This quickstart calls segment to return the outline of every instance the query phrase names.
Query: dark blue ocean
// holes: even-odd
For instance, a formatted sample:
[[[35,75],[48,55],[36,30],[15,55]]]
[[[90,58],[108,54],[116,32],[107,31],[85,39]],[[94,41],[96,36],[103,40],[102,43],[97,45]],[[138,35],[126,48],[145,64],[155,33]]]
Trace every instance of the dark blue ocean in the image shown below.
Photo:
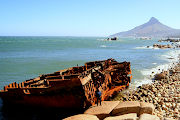
[[[3,87],[13,82],[19,83],[28,79],[37,77],[41,74],[53,73],[53,72],[67,68],[79,65],[79,66],[84,65],[85,62],[101,60],[105,60],[111,58],[113,58],[119,62],[128,61],[126,62],[131,62],[131,68],[133,77],[129,89],[132,89],[146,83],[150,83],[152,81],[150,75],[155,75],[151,72],[160,72],[164,69],[165,70],[172,67],[173,63],[177,63],[179,59],[178,58],[179,52],[180,54],[180,49],[153,49],[153,44],[170,44],[172,43],[162,42],[160,43],[156,42],[160,39],[154,38],[151,40],[144,40],[132,38],[120,38],[116,41],[102,41],[102,39],[107,39],[107,37],[18,37],[14,37],[0,37],[0,89],[3,89]],[[56,115],[64,117],[60,112],[45,112],[37,111],[29,110],[29,108],[21,108],[24,110],[16,111],[18,109],[4,105],[3,106],[3,102],[0,98],[0,119],[4,120],[35,119],[53,119],[53,116],[58,117]]]

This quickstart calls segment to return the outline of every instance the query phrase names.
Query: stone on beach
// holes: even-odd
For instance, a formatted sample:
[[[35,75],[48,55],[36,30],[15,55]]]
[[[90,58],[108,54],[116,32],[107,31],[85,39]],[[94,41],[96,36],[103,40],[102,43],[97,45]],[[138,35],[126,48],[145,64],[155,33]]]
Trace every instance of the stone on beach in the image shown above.
[[[95,115],[101,120],[108,116],[110,116],[111,111],[118,105],[120,101],[102,101],[101,105],[99,106],[96,105],[92,106],[84,112],[84,114]]]
[[[96,117],[98,116],[92,115],[83,114],[79,114],[77,115],[71,116],[64,119],[62,120],[100,120]]]
[[[163,118],[160,120],[174,120],[176,119],[170,118]]]
[[[155,80],[160,80],[165,78],[165,74],[164,73],[160,73],[155,75]]]
[[[137,113],[138,117],[139,116],[140,110],[140,103],[137,101],[125,101],[127,102],[122,102],[118,104],[120,105],[116,105],[118,106],[114,108],[112,112],[112,115],[121,115],[129,113]]]
[[[154,111],[154,109],[155,109],[153,104],[145,102],[140,102],[141,109],[140,110],[140,115],[144,113],[147,113],[152,115]]]
[[[142,114],[139,118],[139,120],[160,120],[160,118],[154,115],[152,115],[144,113],[145,114]]]
[[[137,120],[137,114],[135,113],[128,113],[130,114],[126,114],[118,116],[113,116],[105,118],[104,120]]]

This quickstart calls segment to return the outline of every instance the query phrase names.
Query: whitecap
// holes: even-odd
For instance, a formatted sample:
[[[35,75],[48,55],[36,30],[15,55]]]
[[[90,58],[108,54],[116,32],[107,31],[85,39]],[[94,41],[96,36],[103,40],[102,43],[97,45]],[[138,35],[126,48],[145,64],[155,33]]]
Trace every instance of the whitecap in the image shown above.
[[[132,83],[130,83],[129,87],[133,89],[137,88],[138,86],[142,86],[144,84],[151,84],[152,83],[152,79],[150,77],[148,78],[149,77],[145,77],[141,79],[134,79],[136,80]]]
[[[108,47],[105,45],[100,45],[100,47]]]
[[[136,47],[132,49],[153,49],[153,46],[139,46],[141,47]]]
[[[164,60],[164,59],[168,61],[169,62],[174,62],[174,63],[178,61],[179,59],[180,50],[171,50],[173,51],[169,51],[165,54],[159,56],[160,59]]]
[[[145,69],[141,70],[141,74],[146,75],[154,75],[163,71],[167,71],[167,70],[172,68],[179,62],[179,58],[180,50],[172,50],[174,51],[169,51],[164,54],[160,55],[159,58],[159,59],[164,61],[165,59],[168,63],[163,64],[159,65],[156,64],[158,63],[150,63],[158,66],[155,67],[150,69]]]

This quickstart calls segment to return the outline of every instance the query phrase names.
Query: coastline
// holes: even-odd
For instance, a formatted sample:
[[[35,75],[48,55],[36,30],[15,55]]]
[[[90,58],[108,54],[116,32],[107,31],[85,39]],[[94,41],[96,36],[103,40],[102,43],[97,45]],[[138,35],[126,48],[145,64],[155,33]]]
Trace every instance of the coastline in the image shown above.
[[[153,113],[153,115],[155,115],[159,117],[160,119],[167,118],[171,118],[176,119],[180,118],[180,80],[179,82],[180,76],[180,63],[178,62],[177,64],[173,63],[171,63],[175,65],[174,66],[165,71],[160,72],[165,75],[161,78],[159,79],[155,79],[155,75],[154,78],[152,81],[152,83],[144,84],[140,86],[135,89],[129,89],[129,91],[127,90],[118,97],[117,97],[113,100],[117,100],[122,102],[125,101],[132,101],[147,102],[151,103],[155,106],[155,110]],[[158,74],[157,72],[156,76]]]

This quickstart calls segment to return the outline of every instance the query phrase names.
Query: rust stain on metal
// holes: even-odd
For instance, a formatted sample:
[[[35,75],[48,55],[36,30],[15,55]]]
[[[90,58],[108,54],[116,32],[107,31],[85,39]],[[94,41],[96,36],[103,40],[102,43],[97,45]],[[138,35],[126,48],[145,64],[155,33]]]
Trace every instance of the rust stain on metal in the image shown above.
[[[88,62],[83,66],[79,66],[57,71],[53,73],[49,74],[43,74],[36,78],[28,80],[18,84],[15,82],[4,87],[4,89],[0,91],[0,96],[2,100],[11,102],[16,103],[34,106],[45,107],[71,108],[81,108],[90,106],[96,104],[95,90],[100,89],[102,93],[102,100],[106,100],[121,91],[127,88],[132,78],[130,66],[130,62],[123,62],[119,63],[113,59],[109,59],[107,60]]]

